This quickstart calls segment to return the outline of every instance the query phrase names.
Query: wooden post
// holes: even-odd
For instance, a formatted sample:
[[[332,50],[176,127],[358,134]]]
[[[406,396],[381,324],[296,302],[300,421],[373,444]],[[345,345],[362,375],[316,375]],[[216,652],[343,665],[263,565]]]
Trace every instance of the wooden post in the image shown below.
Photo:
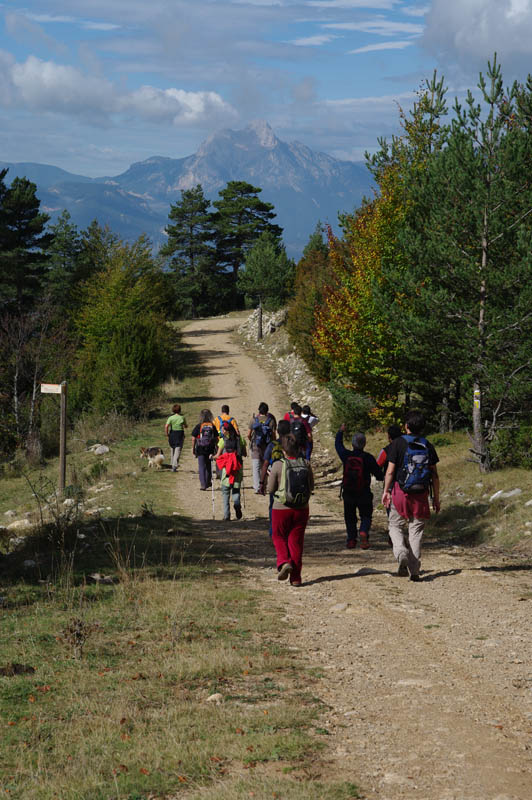
[[[261,341],[263,337],[262,322],[262,298],[260,294],[259,297],[258,316],[258,320],[257,341]]]
[[[66,480],[66,444],[67,422],[67,386],[66,382],[61,382],[61,388],[60,427],[60,441],[59,464],[59,493],[62,494],[64,492]]]

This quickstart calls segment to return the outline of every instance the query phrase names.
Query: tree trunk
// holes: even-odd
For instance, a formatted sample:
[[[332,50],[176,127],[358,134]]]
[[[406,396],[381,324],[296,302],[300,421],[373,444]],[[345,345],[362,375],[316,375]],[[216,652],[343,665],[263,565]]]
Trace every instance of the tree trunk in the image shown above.
[[[449,398],[449,387],[445,385],[443,392],[441,410],[440,414],[440,418],[439,433],[445,433],[449,432],[450,427]]]
[[[485,207],[483,219],[482,246],[481,277],[479,292],[478,343],[476,373],[474,381],[473,410],[472,416],[473,426],[473,436],[475,453],[479,461],[480,471],[484,473],[489,471],[489,463],[485,436],[482,427],[482,416],[483,388],[481,382],[481,376],[483,371],[485,347],[485,326],[486,298],[487,290],[485,277],[486,273],[488,254],[488,213]]]
[[[259,296],[258,317],[257,340],[258,341],[262,340],[263,336],[262,317],[262,301],[261,296]]]

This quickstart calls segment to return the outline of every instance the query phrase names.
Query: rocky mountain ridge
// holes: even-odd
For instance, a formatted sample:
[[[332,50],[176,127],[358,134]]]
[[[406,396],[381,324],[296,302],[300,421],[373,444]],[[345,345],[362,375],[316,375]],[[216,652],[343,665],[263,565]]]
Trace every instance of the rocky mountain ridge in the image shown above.
[[[291,255],[299,255],[318,221],[336,226],[339,212],[352,211],[371,190],[371,177],[364,164],[338,160],[324,153],[316,152],[299,142],[283,142],[266,122],[258,121],[239,131],[227,129],[216,132],[202,143],[195,154],[179,159],[157,156],[132,164],[123,174],[93,179],[73,174],[52,166],[33,163],[10,164],[0,161],[0,167],[9,167],[8,179],[23,175],[36,183],[42,207],[54,219],[66,208],[78,226],[84,229],[94,218],[130,241],[145,231],[157,247],[163,243],[170,205],[180,199],[181,191],[201,184],[207,197],[213,201],[229,180],[245,180],[263,189],[261,198],[274,204],[278,223],[284,228],[286,245]]]

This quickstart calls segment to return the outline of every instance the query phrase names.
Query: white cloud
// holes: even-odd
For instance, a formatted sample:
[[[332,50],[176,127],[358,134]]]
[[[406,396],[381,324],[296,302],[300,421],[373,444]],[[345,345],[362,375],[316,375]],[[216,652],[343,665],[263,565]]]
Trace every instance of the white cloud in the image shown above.
[[[423,6],[408,6],[401,8],[401,12],[407,16],[416,17],[425,17],[430,10],[431,6],[429,5],[425,5]]]
[[[325,9],[346,9],[369,8],[377,10],[392,10],[402,0],[311,0],[308,3],[309,6]]]
[[[177,88],[161,89],[150,86],[143,86],[133,91],[127,91],[104,78],[86,75],[76,68],[38,59],[31,55],[24,63],[17,63],[7,54],[0,52],[0,103],[30,110],[60,113],[98,123],[110,122],[114,115],[122,114],[157,123],[180,125],[205,122],[214,118],[235,118],[236,112],[218,93],[206,91],[187,91]]]
[[[353,31],[358,31],[382,36],[405,35],[419,35],[423,33],[424,26],[420,24],[391,20],[381,16],[372,20],[361,22],[331,23],[327,23],[323,27],[329,29]]]
[[[62,15],[39,14],[25,13],[27,18],[40,23],[71,24],[78,25],[83,28],[89,30],[109,31],[118,29],[122,26],[114,23],[95,21]]]
[[[236,115],[233,109],[216,92],[191,92],[173,88],[165,90],[158,89],[151,86],[144,86],[120,99],[120,108],[126,111],[134,111],[137,115],[154,121],[179,123],[196,123],[211,117],[221,115],[229,116]]]
[[[413,45],[414,41],[410,40],[404,41],[397,41],[383,42],[365,46],[359,48],[348,52],[348,54],[359,54],[376,51],[393,50],[401,50]]]
[[[300,38],[291,41],[288,43],[298,46],[320,46],[328,43],[332,41],[337,38],[335,35],[329,34],[318,35]]]
[[[506,76],[510,72],[512,76],[523,77],[531,70],[532,12],[532,0],[433,0],[432,7],[427,16],[423,44],[428,51],[437,57],[444,67],[452,68],[457,62],[465,72],[473,72],[486,66],[487,58],[491,59],[496,50]]]

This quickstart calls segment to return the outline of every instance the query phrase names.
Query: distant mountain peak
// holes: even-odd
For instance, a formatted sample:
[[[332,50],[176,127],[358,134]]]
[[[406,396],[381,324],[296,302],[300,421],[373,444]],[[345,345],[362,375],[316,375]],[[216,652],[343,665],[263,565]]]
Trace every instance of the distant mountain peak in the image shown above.
[[[248,131],[253,132],[256,136],[260,145],[265,148],[272,149],[277,145],[279,141],[275,135],[273,130],[269,124],[264,120],[255,120],[250,123],[245,130]]]

